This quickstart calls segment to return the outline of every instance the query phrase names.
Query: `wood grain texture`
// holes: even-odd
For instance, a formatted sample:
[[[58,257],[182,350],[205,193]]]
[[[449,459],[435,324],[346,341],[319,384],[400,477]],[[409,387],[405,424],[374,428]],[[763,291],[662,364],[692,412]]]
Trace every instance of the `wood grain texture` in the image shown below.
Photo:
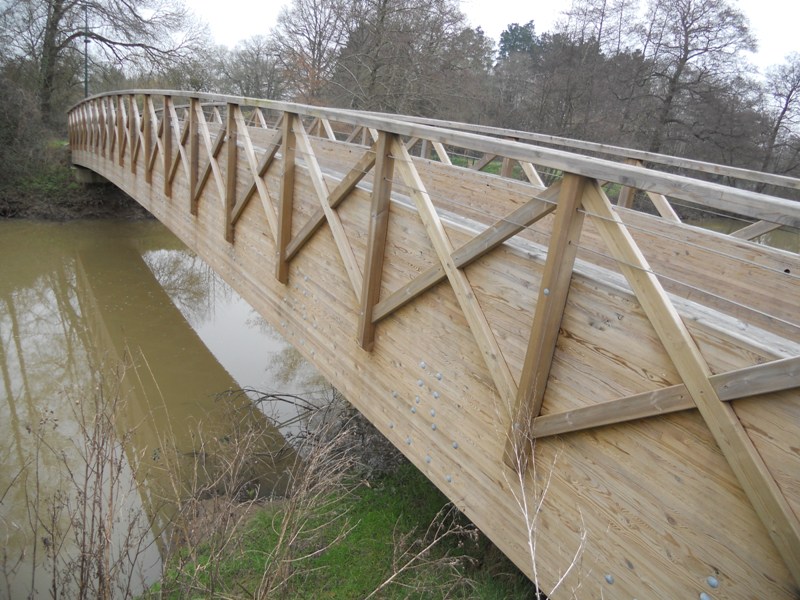
[[[199,94],[180,124],[196,115],[198,181],[182,168],[172,170],[172,199],[164,196],[163,127],[158,118],[164,92],[152,91],[143,102],[139,150],[130,140],[130,109],[122,167],[110,148],[109,100],[103,118],[99,97],[87,100],[68,115],[74,163],[99,173],[138,200],[208,262],[524,571],[532,576],[529,529],[537,547],[536,563],[542,589],[550,591],[580,547],[580,559],[563,581],[581,597],[697,597],[703,590],[717,598],[795,598],[797,583],[739,478],[702,412],[694,408],[579,430],[537,440],[531,468],[520,475],[504,466],[503,457],[512,416],[508,394],[521,376],[555,220],[551,214],[495,234],[516,210],[543,211],[542,187],[393,152],[397,170],[389,205],[379,297],[383,301],[412,282],[437,280],[378,320],[371,353],[362,351],[358,334],[362,307],[332,228],[321,225],[298,246],[288,264],[286,286],[274,278],[278,253],[262,201],[240,205],[233,245],[224,241],[225,213],[213,166],[224,182],[229,170],[222,157],[226,127]],[[705,393],[703,380],[719,398],[718,405],[734,414],[792,513],[800,515],[800,452],[797,447],[800,400],[796,386],[800,336],[795,332],[798,256],[623,209],[615,211],[650,266],[664,280],[662,293],[637,294],[608,248],[594,206],[588,207],[539,419],[547,419],[645,395],[670,396],[689,379]],[[340,185],[348,190],[335,209],[356,266],[364,269],[370,252],[371,199],[375,178],[352,173],[355,164],[370,165],[367,146],[331,140],[325,130],[322,137],[309,136],[295,167],[292,240],[323,210],[319,188],[325,186],[328,206]],[[370,134],[398,133],[458,147],[472,137],[381,117],[290,105],[304,115],[327,118],[336,136],[343,139],[358,127]],[[685,189],[683,180],[648,179],[647,169],[613,172],[605,162],[547,154],[579,171],[596,170],[603,180]],[[666,340],[675,347],[690,338],[697,348],[680,362],[665,350],[663,329],[671,317],[642,304],[642,296],[654,304],[666,297],[686,327],[679,337]],[[262,176],[270,209],[277,211],[285,156],[278,151]],[[478,140],[475,149],[541,166],[533,153],[509,142]],[[257,115],[246,128],[256,160],[271,149],[277,132],[263,128]],[[252,164],[240,142],[236,194],[241,199],[253,181]],[[749,213],[781,212],[781,204],[756,195]],[[279,104],[257,101],[268,126],[282,118]],[[506,364],[504,376],[485,355],[489,345]],[[689,195],[703,191],[721,199],[719,189],[695,181]],[[704,582],[713,574],[722,585],[712,592]],[[539,509],[525,513],[519,500]],[[731,191],[741,202],[754,197]],[[475,316],[484,337],[475,336]],[[695,374],[701,358],[708,366]]]

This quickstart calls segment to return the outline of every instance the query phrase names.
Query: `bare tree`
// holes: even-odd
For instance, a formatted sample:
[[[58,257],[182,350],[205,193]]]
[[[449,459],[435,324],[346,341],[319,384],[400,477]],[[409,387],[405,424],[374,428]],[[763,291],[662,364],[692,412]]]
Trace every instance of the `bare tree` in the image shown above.
[[[800,119],[800,53],[795,52],[786,57],[786,62],[772,67],[767,71],[766,90],[770,103],[766,110],[770,118],[770,128],[764,145],[765,149],[761,170],[780,169],[776,156],[783,149],[788,149],[789,141],[793,139],[797,143],[798,132],[796,128]],[[797,157],[797,147],[791,154]]]
[[[224,54],[220,64],[220,72],[221,85],[224,89],[241,96],[274,99],[283,99],[286,85],[286,80],[281,62],[278,45],[275,40],[264,36],[255,36],[241,42],[230,52]]]
[[[284,7],[279,15],[275,32],[275,40],[289,80],[292,94],[296,100],[312,104],[320,102],[325,85],[331,78],[334,71],[339,50],[346,44],[346,32],[347,6],[344,0],[293,0],[291,7]]]
[[[670,124],[680,121],[679,108],[682,100],[687,100],[693,90],[704,87],[710,80],[730,78],[736,74],[740,51],[754,50],[756,45],[745,16],[726,0],[649,0],[646,20],[638,29],[643,56],[653,65],[649,77],[652,92],[657,100],[658,107],[650,138],[650,151],[660,152]]]
[[[203,31],[192,22],[189,14],[181,2],[164,3],[157,0],[2,0],[0,15],[0,40],[7,60],[30,64],[41,112],[45,119],[50,118],[53,110],[52,101],[57,89],[59,73],[63,70],[68,82],[80,81],[80,55],[91,47],[95,59],[128,66],[147,61],[151,63],[165,63],[190,51]]]

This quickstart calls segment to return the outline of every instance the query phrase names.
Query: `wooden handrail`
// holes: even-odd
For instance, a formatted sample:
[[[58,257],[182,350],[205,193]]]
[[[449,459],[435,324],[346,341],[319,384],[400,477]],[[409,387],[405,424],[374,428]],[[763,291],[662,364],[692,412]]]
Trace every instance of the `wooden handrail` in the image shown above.
[[[800,228],[800,202],[749,191],[679,175],[655,171],[646,168],[515,141],[494,138],[484,134],[457,130],[429,124],[430,120],[303,105],[294,103],[208,93],[196,93],[179,90],[134,89],[91,96],[75,106],[71,110],[104,97],[129,95],[168,96],[175,98],[194,98],[203,101],[257,107],[326,119],[409,137],[416,137],[443,144],[465,148],[551,168],[691,202],[702,207],[777,224]],[[695,164],[700,163],[675,159],[677,161]],[[722,171],[730,168],[715,165]],[[663,156],[644,153],[650,157]],[[588,148],[589,142],[580,142]],[[616,147],[604,146],[608,150]],[[630,151],[631,155],[639,151]]]

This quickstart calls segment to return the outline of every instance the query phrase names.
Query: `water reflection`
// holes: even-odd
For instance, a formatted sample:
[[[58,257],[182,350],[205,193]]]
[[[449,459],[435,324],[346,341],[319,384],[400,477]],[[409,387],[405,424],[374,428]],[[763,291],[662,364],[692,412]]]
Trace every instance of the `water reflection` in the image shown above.
[[[6,576],[5,593],[12,597],[26,597],[32,588],[44,596],[55,579],[46,567],[55,543],[68,544],[76,529],[68,514],[88,492],[73,484],[88,454],[96,450],[85,443],[98,421],[94,401],[99,395],[114,403],[114,425],[125,444],[110,449],[117,455],[117,476],[130,481],[118,498],[120,514],[143,514],[159,533],[170,518],[166,498],[190,492],[191,485],[173,480],[166,472],[167,445],[186,459],[185,472],[190,472],[207,438],[231,440],[262,418],[243,398],[221,401],[216,394],[241,386],[311,395],[322,383],[302,361],[278,358],[290,348],[203,264],[155,221],[132,223],[101,222],[60,224],[23,222],[0,223],[0,373],[5,400],[0,403],[0,458],[4,467],[0,476],[0,532],[4,537],[3,572]],[[258,440],[271,456],[265,476],[276,482],[295,457],[275,429],[263,425]],[[158,549],[152,534],[138,541],[138,570],[151,579],[158,570]],[[209,480],[214,478],[213,462],[227,460],[220,454],[203,457],[204,473]],[[108,496],[110,481],[102,479],[99,494]],[[282,405],[280,418],[291,421],[293,412]],[[281,382],[271,379],[280,370]],[[212,422],[218,429],[202,428]]]

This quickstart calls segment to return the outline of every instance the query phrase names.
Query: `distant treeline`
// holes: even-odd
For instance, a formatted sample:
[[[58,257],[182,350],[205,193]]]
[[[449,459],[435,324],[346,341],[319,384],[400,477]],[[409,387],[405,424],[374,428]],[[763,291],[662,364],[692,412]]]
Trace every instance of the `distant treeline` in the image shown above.
[[[4,168],[31,160],[21,141],[65,126],[65,108],[82,97],[86,83],[89,93],[136,87],[168,87],[448,119],[560,135],[800,177],[800,54],[794,53],[761,74],[747,60],[757,43],[746,19],[731,0],[575,0],[551,32],[537,32],[534,22],[510,24],[495,42],[479,28],[470,28],[456,0],[295,0],[280,13],[275,29],[244,41],[232,49],[213,45],[206,27],[177,3],[162,3],[155,12],[147,0],[89,0],[77,4],[59,0],[0,0],[4,7],[0,24],[0,143]]]

